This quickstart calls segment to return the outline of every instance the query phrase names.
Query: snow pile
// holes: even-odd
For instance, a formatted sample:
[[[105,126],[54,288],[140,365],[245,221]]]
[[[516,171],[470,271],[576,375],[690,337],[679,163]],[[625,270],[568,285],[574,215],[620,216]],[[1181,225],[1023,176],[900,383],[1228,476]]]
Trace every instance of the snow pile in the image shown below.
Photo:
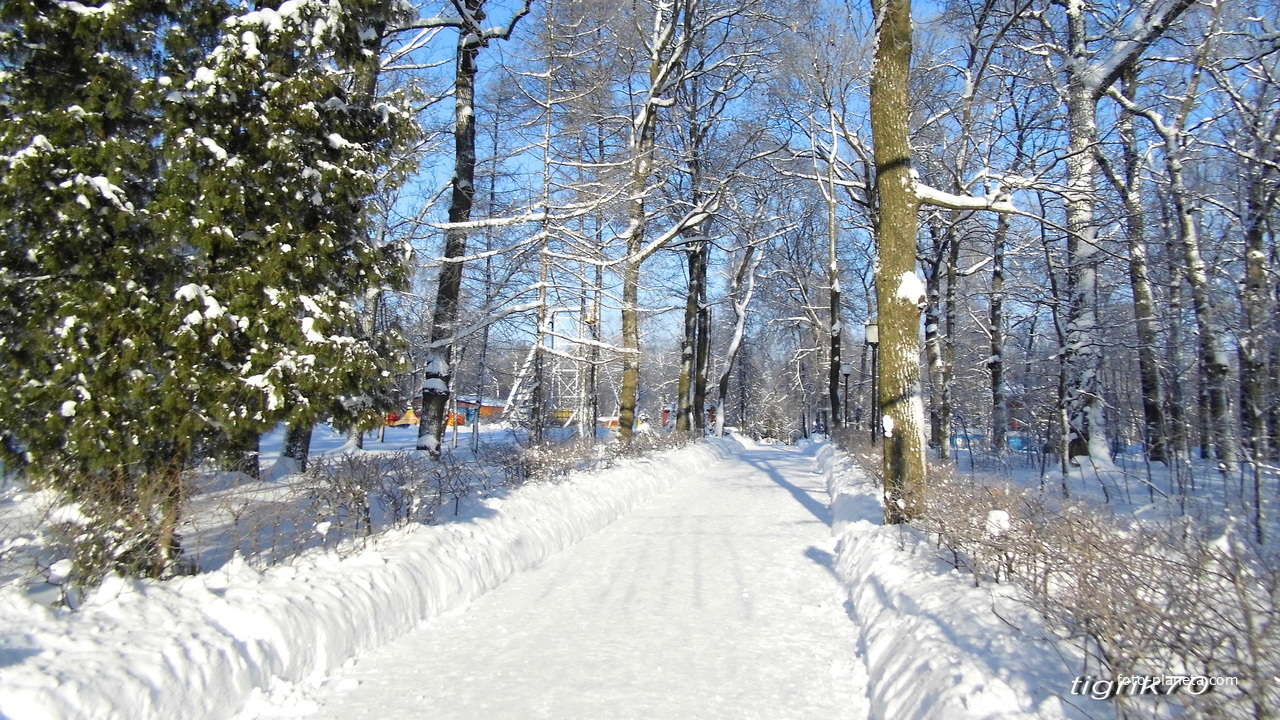
[[[837,539],[835,570],[849,589],[848,613],[859,627],[861,645],[868,672],[868,691],[872,717],[912,720],[1106,718],[1115,716],[1109,703],[1071,694],[1074,677],[1081,671],[1076,651],[1052,637],[1039,618],[1014,599],[1015,588],[1006,584],[975,587],[973,576],[956,570],[938,559],[933,544],[919,531],[909,527],[884,527],[881,494],[850,458],[828,443],[817,449],[817,471],[826,475],[834,535]],[[999,527],[999,517],[986,518],[993,527]]]
[[[487,499],[467,520],[435,526],[415,526],[376,538],[367,549],[345,558],[333,552],[308,552],[288,564],[258,571],[238,560],[215,572],[162,582],[110,578],[77,612],[53,611],[16,592],[0,593],[0,715],[17,718],[227,719],[267,694],[286,693],[295,683],[314,682],[359,653],[398,637],[427,619],[460,606],[599,529],[675,483],[729,455],[734,444],[714,441],[630,462],[600,474],[575,476],[560,484],[526,486],[505,499]]]

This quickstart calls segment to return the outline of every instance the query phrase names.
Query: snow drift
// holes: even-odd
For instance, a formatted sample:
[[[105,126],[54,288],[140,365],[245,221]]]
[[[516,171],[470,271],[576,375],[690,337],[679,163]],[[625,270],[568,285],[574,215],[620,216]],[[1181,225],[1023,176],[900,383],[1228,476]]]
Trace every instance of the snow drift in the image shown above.
[[[1048,632],[1039,618],[1016,600],[1014,585],[976,586],[973,575],[959,571],[940,561],[927,537],[910,526],[884,526],[881,493],[849,457],[827,442],[817,449],[816,470],[826,476],[832,519],[832,531],[837,541],[835,572],[849,589],[847,608],[860,633],[860,648],[867,666],[871,717],[898,720],[1036,720],[1115,717],[1110,704],[1070,694],[1074,677],[1079,673],[1078,653]]]
[[[110,578],[75,612],[50,610],[13,591],[0,597],[0,715],[23,719],[104,718],[213,720],[232,717],[252,700],[278,686],[318,679],[357,654],[403,634],[429,618],[462,605],[601,528],[644,501],[731,453],[729,442],[713,441],[628,462],[600,474],[575,476],[560,484],[526,486],[504,499],[483,500],[469,519],[435,526],[416,526],[378,536],[366,549],[344,558],[333,552],[308,552],[287,564],[259,571],[238,560],[215,572],[163,582]]]

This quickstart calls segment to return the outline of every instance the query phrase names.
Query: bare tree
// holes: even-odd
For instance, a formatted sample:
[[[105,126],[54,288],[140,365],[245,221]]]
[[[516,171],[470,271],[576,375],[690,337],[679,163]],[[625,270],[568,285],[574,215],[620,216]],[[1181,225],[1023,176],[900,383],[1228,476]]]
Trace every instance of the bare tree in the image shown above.
[[[454,164],[448,220],[451,225],[445,232],[445,245],[438,283],[422,389],[422,410],[417,447],[435,457],[440,455],[453,373],[453,347],[457,331],[456,325],[464,257],[466,253],[468,229],[454,225],[469,222],[474,201],[476,160],[475,90],[479,51],[493,41],[509,38],[517,23],[528,14],[532,0],[527,0],[504,26],[486,26],[486,0],[451,0],[457,18],[434,18],[420,24],[424,27],[451,27],[458,31],[454,87],[455,109],[454,134]]]

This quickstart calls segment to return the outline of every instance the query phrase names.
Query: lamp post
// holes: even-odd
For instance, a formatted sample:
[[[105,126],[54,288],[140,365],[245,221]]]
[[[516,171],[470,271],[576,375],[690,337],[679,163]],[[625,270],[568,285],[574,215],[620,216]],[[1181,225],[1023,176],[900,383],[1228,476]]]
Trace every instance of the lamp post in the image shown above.
[[[840,370],[843,377],[843,390],[842,425],[846,427],[850,426],[848,407],[848,382],[853,369],[851,363],[842,363]]]
[[[871,350],[871,363],[872,367],[871,378],[870,419],[869,423],[872,444],[875,445],[877,441],[877,425],[879,421],[879,388],[878,365],[878,318],[873,317],[865,324],[865,334],[866,342]]]

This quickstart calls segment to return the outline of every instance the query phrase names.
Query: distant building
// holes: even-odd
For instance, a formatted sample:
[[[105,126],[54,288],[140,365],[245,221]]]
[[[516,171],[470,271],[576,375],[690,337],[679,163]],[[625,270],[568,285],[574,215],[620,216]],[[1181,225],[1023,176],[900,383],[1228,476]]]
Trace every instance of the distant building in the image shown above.
[[[491,420],[496,419],[502,415],[506,409],[506,402],[499,399],[472,395],[470,396],[462,396],[457,399],[457,407],[460,414],[464,415],[468,423],[473,422],[478,411],[481,420]]]

